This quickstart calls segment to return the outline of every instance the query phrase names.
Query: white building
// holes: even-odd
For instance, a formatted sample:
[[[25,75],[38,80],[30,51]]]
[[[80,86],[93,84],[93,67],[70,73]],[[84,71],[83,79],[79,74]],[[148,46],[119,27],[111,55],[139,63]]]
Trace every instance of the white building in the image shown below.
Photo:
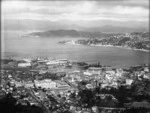
[[[119,77],[121,77],[123,73],[123,71],[120,67],[120,69],[116,69],[116,75]]]
[[[24,83],[24,86],[27,88],[33,88],[34,86],[33,82],[32,81],[28,81]]]
[[[31,66],[31,63],[29,62],[21,62],[23,63],[18,63],[18,67],[27,67]]]
[[[144,69],[145,72],[149,72],[149,70],[146,66]]]
[[[55,80],[56,84],[56,87],[59,88],[69,88],[70,87],[66,82],[59,80]]]
[[[91,84],[87,84],[86,87],[86,88],[91,89],[95,87]]]
[[[66,59],[59,59],[60,64],[64,64],[68,63],[68,60]]]
[[[60,62],[56,60],[53,60],[46,63],[48,65],[59,65],[60,63]]]
[[[89,67],[87,71],[92,74],[100,74],[102,72],[102,68],[98,67],[90,67],[90,69]]]
[[[56,60],[51,60],[46,63],[48,65],[63,65],[68,63],[68,60],[66,59],[60,59]]]
[[[8,78],[12,78],[12,75],[10,74],[9,73]]]
[[[131,85],[133,81],[132,79],[126,79],[126,85]]]
[[[111,75],[114,75],[115,73],[115,71],[111,70],[105,72],[109,74]]]
[[[93,74],[88,71],[86,71],[82,73],[85,75],[91,76]]]
[[[38,81],[36,80],[34,81],[36,86],[39,87],[48,89],[48,88],[52,89],[50,88],[56,88],[56,84],[57,86],[56,82],[55,82],[50,79],[43,79],[45,80]]]
[[[16,87],[20,87],[24,85],[23,84],[22,82],[15,81],[15,83]]]
[[[15,80],[13,78],[10,82],[11,86],[14,86],[15,84]]]

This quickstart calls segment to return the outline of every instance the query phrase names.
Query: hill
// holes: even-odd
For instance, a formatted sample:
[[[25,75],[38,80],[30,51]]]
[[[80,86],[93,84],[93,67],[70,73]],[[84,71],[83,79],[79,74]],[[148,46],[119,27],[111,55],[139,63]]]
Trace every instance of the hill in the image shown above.
[[[85,37],[90,38],[95,37],[93,38],[98,37],[108,37],[116,35],[116,33],[109,33],[95,32],[85,31],[71,30],[48,30],[50,31],[38,32],[33,32],[29,34],[27,34],[27,36],[40,37],[68,37],[66,36],[71,37]]]

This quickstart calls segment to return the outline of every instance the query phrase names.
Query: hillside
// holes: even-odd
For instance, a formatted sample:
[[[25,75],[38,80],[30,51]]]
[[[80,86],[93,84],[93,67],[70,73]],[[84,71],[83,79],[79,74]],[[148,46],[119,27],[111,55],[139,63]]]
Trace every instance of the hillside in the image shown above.
[[[27,34],[27,36],[40,37],[68,37],[66,36],[71,37],[89,37],[87,38],[95,37],[93,38],[98,37],[108,37],[113,36],[116,34],[114,33],[109,33],[95,32],[84,31],[70,30],[49,30],[51,31],[37,32],[33,32],[29,34]]]

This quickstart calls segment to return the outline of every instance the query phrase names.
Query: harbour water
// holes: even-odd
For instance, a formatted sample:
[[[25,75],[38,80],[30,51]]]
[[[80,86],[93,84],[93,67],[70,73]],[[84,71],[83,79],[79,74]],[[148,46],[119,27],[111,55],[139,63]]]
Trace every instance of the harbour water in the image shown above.
[[[18,59],[23,58],[36,57],[40,56],[42,57],[67,59],[71,61],[84,61],[90,63],[94,63],[99,62],[103,65],[119,67],[127,67],[136,65],[145,64],[149,63],[149,52],[140,51],[136,51],[128,49],[119,48],[113,47],[105,47],[83,46],[81,45],[79,46],[67,44],[61,44],[57,43],[60,41],[71,40],[78,40],[79,38],[80,37],[75,38],[65,37],[66,38],[60,37],[56,37],[58,38],[52,37],[47,38],[29,37],[19,37],[19,36],[30,32],[32,31],[19,32],[21,31],[8,31],[6,32],[2,32],[2,41],[1,39],[2,47],[2,58],[5,57],[10,57]]]

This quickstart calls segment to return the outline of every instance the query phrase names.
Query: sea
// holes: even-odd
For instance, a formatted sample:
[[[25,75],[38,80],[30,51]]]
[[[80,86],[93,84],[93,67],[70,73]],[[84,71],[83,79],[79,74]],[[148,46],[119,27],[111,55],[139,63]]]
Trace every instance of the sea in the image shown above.
[[[1,53],[2,53],[1,57],[4,58],[10,58],[17,59],[30,58],[43,57],[51,59],[68,59],[69,61],[86,62],[90,64],[91,63],[96,63],[100,62],[101,65],[110,66],[118,68],[124,68],[133,66],[138,65],[148,64],[149,62],[150,54],[149,52],[133,50],[123,48],[109,47],[103,47],[87,46],[79,45],[63,44],[57,43],[61,41],[71,40],[86,39],[82,37],[70,38],[72,37],[50,37],[46,38],[40,37],[22,37],[22,35],[27,34],[32,32],[34,31],[2,31],[1,36]]]

